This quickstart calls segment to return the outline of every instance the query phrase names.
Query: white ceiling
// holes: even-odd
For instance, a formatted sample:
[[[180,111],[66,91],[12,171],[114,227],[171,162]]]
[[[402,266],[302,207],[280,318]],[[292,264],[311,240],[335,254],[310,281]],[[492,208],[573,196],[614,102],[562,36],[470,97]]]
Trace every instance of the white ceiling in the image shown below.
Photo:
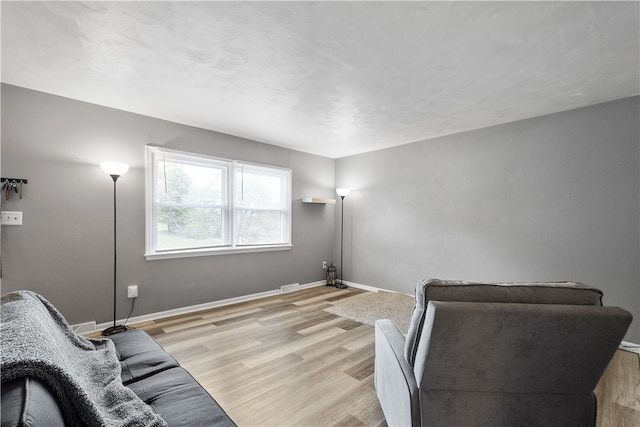
[[[640,2],[152,2],[2,2],[2,82],[312,153],[336,158],[636,95],[640,93]]]

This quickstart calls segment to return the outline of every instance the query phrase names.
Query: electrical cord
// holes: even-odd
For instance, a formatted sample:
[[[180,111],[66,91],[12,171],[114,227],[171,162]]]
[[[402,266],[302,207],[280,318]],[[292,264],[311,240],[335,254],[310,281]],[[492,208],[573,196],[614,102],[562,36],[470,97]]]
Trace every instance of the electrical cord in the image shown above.
[[[129,313],[124,323],[125,326],[131,316],[132,313],[134,309],[136,299],[138,298],[136,297],[137,298],[133,298],[131,308]]]

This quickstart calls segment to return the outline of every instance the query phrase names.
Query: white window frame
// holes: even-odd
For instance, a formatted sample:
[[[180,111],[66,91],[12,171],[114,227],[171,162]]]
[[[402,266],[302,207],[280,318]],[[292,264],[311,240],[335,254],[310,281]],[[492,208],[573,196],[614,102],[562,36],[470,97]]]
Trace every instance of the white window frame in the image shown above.
[[[292,212],[291,203],[292,173],[290,169],[226,159],[181,151],[153,146],[146,146],[145,191],[145,260],[152,260],[244,253],[289,250],[293,247],[291,239]],[[154,198],[157,193],[158,172],[155,168],[157,156],[165,156],[192,164],[213,165],[219,167],[226,167],[227,174],[226,179],[227,207],[223,214],[227,226],[225,232],[228,239],[227,245],[203,248],[185,249],[158,250],[156,241],[157,231],[157,220],[154,206],[155,202]],[[236,243],[235,217],[236,211],[235,178],[236,170],[245,166],[250,170],[263,170],[270,171],[281,176],[286,176],[285,193],[285,205],[283,209],[283,243],[274,244],[242,245]]]

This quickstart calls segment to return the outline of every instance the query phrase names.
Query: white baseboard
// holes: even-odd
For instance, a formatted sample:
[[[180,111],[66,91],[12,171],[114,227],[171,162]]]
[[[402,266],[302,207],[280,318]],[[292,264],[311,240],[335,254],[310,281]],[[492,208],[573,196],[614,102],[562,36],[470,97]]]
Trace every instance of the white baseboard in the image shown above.
[[[344,280],[343,283],[351,287],[371,292],[386,291],[385,289],[375,287],[367,285],[357,283]]]
[[[92,322],[87,322],[74,325],[71,326],[74,333],[77,334],[87,334],[95,332],[96,328],[96,324],[95,321],[90,321]]]
[[[212,308],[219,307],[276,295],[282,294],[282,290],[279,289],[258,293],[195,305],[148,314],[129,318],[126,324],[142,323],[172,316],[187,314]],[[105,329],[113,325],[113,321],[98,324],[92,323],[96,326],[94,330],[87,330],[86,327],[90,322],[81,324],[83,327],[81,333],[83,335],[89,335],[101,330]],[[324,281],[319,281],[300,285],[300,290],[323,285],[327,282]],[[123,324],[126,319],[116,320],[116,324]],[[76,328],[80,325],[71,325],[72,328]]]
[[[622,341],[619,347],[621,349],[626,351],[640,354],[640,344],[633,343],[624,341]]]
[[[350,282],[345,280],[344,283],[349,286],[371,292],[376,292],[383,291],[385,292],[400,293],[395,291],[382,288],[375,287],[367,285]],[[412,297],[415,295],[411,294],[404,294]]]

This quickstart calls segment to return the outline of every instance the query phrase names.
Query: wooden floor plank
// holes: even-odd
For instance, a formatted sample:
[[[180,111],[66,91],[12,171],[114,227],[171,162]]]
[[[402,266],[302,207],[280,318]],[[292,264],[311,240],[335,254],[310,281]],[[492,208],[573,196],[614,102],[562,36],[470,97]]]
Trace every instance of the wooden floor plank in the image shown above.
[[[351,288],[339,290],[332,287],[320,286],[294,292],[149,322],[133,326],[145,329],[197,379],[240,426],[386,426],[373,385],[374,331],[371,327],[325,312],[334,302],[360,294],[365,291]]]

